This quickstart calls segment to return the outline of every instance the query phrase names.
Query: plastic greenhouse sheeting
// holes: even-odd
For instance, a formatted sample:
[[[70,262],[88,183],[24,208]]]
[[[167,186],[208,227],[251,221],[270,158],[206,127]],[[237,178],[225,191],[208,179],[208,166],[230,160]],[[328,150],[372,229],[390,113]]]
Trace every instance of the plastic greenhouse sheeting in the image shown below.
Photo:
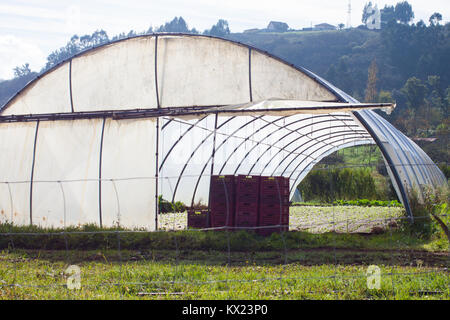
[[[187,205],[208,204],[209,192],[209,177],[214,174],[279,175],[289,177],[292,197],[296,186],[319,161],[334,151],[351,146],[376,143],[380,148],[398,196],[410,214],[408,191],[426,185],[436,187],[447,184],[445,177],[431,160],[418,146],[371,109],[393,109],[392,104],[362,104],[304,68],[295,67],[258,49],[224,39],[195,35],[171,34],[156,34],[125,39],[82,52],[36,78],[6,104],[0,114],[0,219],[18,224],[34,224],[59,227],[92,223],[106,226],[143,227],[150,230],[157,229],[158,195],[170,201],[181,201]]]

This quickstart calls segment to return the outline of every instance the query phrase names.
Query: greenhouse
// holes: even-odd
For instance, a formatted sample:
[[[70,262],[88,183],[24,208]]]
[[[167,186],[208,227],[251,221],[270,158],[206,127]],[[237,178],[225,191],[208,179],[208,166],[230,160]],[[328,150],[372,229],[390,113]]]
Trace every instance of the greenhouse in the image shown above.
[[[61,227],[91,223],[103,226],[141,227],[150,230],[158,229],[158,200],[160,196],[173,202],[180,201],[190,206],[208,205],[210,175],[256,175],[289,177],[291,198],[298,184],[321,159],[340,149],[363,144],[376,144],[380,149],[397,195],[411,216],[408,194],[414,187],[421,191],[424,185],[435,187],[448,184],[446,178],[429,157],[413,142],[373,110],[391,111],[395,105],[361,103],[306,69],[291,65],[258,49],[228,40],[208,36],[177,34],[154,34],[120,40],[82,52],[39,76],[8,101],[0,113],[0,220],[20,225],[34,225]]]

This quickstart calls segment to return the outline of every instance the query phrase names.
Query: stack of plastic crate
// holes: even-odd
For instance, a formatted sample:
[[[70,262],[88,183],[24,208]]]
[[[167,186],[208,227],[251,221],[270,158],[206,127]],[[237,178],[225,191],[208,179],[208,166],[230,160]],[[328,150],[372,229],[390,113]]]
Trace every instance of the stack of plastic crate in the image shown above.
[[[236,197],[235,179],[235,175],[222,175],[220,176],[214,175],[211,177],[210,192],[210,202],[209,206],[210,210],[210,215],[211,227],[215,228],[226,227],[234,227],[235,221],[235,195]]]
[[[238,175],[236,178],[236,206],[235,225],[238,230],[244,228],[252,228],[257,227],[258,223],[259,197],[259,192],[260,176],[254,176]]]
[[[189,209],[187,213],[188,213],[188,228],[194,228],[199,229],[208,228],[210,225],[210,215],[209,210],[203,209]]]
[[[268,227],[258,229],[258,234],[266,236],[271,234],[274,232],[288,231],[289,227],[289,179],[284,177],[275,176],[271,177],[261,177],[260,186],[260,198],[258,226],[261,227]]]

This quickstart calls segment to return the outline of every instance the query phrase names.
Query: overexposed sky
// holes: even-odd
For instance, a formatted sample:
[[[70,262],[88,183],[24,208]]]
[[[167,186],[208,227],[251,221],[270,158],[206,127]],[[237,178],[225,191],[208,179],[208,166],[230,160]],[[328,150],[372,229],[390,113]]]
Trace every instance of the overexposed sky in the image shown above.
[[[332,24],[347,23],[349,0],[189,0],[77,0],[73,1],[61,0],[0,0],[0,79],[8,79],[13,77],[13,67],[29,62],[33,71],[38,71],[45,65],[46,57],[53,51],[65,45],[73,34],[84,35],[102,29],[111,37],[122,32],[133,30],[139,32],[147,30],[150,26],[157,27],[177,16],[182,16],[187,22],[190,28],[195,28],[202,32],[216,23],[218,19],[228,20],[231,32],[241,32],[246,29],[255,28],[265,28],[271,20],[286,22],[292,28],[297,29],[324,22]],[[415,14],[415,21],[423,20],[428,24],[428,19],[435,11],[443,14],[443,23],[450,21],[450,0],[409,0]],[[352,0],[351,24],[355,27],[361,24],[362,10],[367,0]],[[382,8],[386,5],[394,5],[401,0],[371,1]]]

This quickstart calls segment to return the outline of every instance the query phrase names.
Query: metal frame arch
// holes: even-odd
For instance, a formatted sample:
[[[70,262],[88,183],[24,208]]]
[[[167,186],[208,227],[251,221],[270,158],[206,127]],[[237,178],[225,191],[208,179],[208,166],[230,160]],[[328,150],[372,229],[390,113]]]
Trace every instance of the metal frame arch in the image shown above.
[[[187,166],[197,151],[204,142],[208,140],[211,135],[215,134],[217,130],[214,130],[208,134],[200,143],[194,150],[189,158],[186,162],[181,171],[178,177],[178,179],[174,189],[173,197],[172,198],[172,202],[174,202],[178,186],[180,181]],[[240,130],[247,125],[264,116],[260,116],[254,118],[250,121],[245,124],[245,126],[239,128],[233,132],[233,134]],[[223,122],[217,129],[221,128],[223,126],[227,123],[236,118],[234,117],[230,117],[230,118]]]
[[[223,165],[219,173],[219,174],[222,172],[228,161],[231,157],[237,150],[237,148],[241,147],[241,145],[247,140],[245,140],[234,150],[226,160]],[[280,120],[286,119],[293,116],[284,116],[286,117],[281,117],[271,122],[266,121],[266,125],[262,128],[268,127],[266,126],[272,125]],[[255,141],[256,145],[262,144],[261,143],[261,142],[270,136],[278,130],[279,129],[277,129],[267,135],[265,138],[258,141]],[[310,118],[301,118],[303,119],[299,119],[288,124],[287,126],[309,119]],[[271,147],[274,145],[270,145],[269,143],[269,147]]]
[[[330,139],[334,139],[336,137],[344,137],[343,140],[347,140],[345,137],[345,136],[350,135],[359,135],[361,136],[365,134],[364,131],[359,131],[349,130],[348,132],[350,133],[346,134],[333,135]],[[276,171],[281,165],[285,160],[291,156],[291,154],[289,154],[289,155],[282,159],[278,165],[275,168],[272,173],[272,175],[274,175]],[[331,145],[331,143],[325,143],[325,139],[318,142],[323,143],[324,143],[327,145]],[[292,151],[295,151],[303,145],[301,145]],[[266,164],[267,165],[263,168],[263,172],[268,165],[269,164]],[[274,157],[275,159],[276,153],[271,160],[269,161],[272,161]],[[287,167],[289,167],[290,164],[289,163]],[[293,143],[295,141],[294,139]],[[285,171],[284,169],[283,173]]]
[[[368,117],[372,120],[373,124],[380,132],[384,132],[382,128],[381,126],[380,128],[381,122],[374,120],[374,119],[373,115],[369,114]],[[412,185],[411,176],[410,178],[409,173],[405,170],[404,174],[408,181],[408,185]],[[393,148],[394,151],[396,155],[400,162],[402,161],[402,156],[401,156],[396,148]],[[402,154],[404,159],[408,160],[408,158],[403,150],[400,147],[401,151],[400,150],[401,154]],[[397,165],[393,161],[390,165],[394,167],[396,171],[398,175]],[[394,136],[389,132],[388,132],[390,137],[395,140],[396,140]],[[414,178],[418,184],[419,182],[416,176]],[[403,187],[404,189],[404,185],[402,183]]]
[[[284,149],[282,149],[275,153],[272,157],[266,164],[262,170],[263,173],[268,166],[276,157],[280,152],[284,151]],[[291,153],[289,153],[289,155],[284,158],[283,159],[278,165],[275,169],[272,174],[273,175],[275,171],[285,160],[287,158],[293,154],[296,149]],[[293,140],[284,146],[284,148],[285,148],[298,140],[295,137]],[[351,119],[337,119],[332,121],[340,121],[344,122],[348,120],[352,121],[351,118],[352,117],[348,117]],[[347,127],[345,126],[344,126],[342,127]],[[354,131],[353,129],[352,131]],[[312,140],[314,140],[313,138]],[[321,140],[320,142],[322,142]]]
[[[430,172],[431,178],[426,174],[427,172],[426,166],[429,161],[422,156],[421,152],[418,152],[411,143],[411,141],[405,136],[399,135],[394,132],[392,125],[383,122],[383,126],[386,127],[391,134],[396,137],[396,141],[400,140],[403,145],[408,149],[408,154],[412,155],[412,161],[410,165],[418,168],[419,172],[421,175],[423,180],[434,185],[432,178],[435,172]],[[423,163],[418,163],[417,158],[419,158]]]
[[[215,153],[216,152],[227,143],[230,138],[235,137],[234,134],[246,127],[250,124],[257,120],[262,120],[262,116],[255,118],[255,117],[250,121],[247,122],[242,125],[221,142],[219,146],[215,147],[213,151],[211,156],[206,160],[204,165],[200,173],[195,185],[191,203],[194,203],[197,189],[201,179],[203,178],[203,175],[210,161],[212,160]],[[223,169],[227,162],[234,153],[251,137],[264,128],[274,123],[287,118],[291,116],[287,116],[285,117],[281,117],[272,121],[261,127],[243,139],[243,140],[235,149],[232,153],[223,164],[219,174],[221,173]],[[354,121],[350,115],[341,114],[342,119],[335,118],[334,116],[331,120],[329,115],[318,115],[318,117],[324,117],[329,119],[317,122],[315,124],[324,122],[337,121],[341,122],[350,121]],[[313,124],[309,124],[291,131],[286,134],[285,137],[293,133],[296,133],[303,136],[305,136],[298,131],[300,130],[312,125]],[[274,132],[273,130],[269,135],[258,141],[255,141],[255,146],[253,146],[249,153],[264,140],[278,130],[276,128]],[[290,126],[299,122],[306,121],[312,118],[310,117],[305,117],[289,123],[285,126]],[[352,126],[345,125],[344,127],[351,128]],[[352,127],[360,127],[359,125],[355,125]],[[245,158],[245,157],[241,160],[241,164]],[[269,149],[274,146],[268,146]],[[294,139],[291,143],[297,140]],[[324,129],[330,129],[328,128],[321,128]],[[241,166],[239,164],[238,168]]]
[[[196,127],[198,123],[207,118],[207,116],[204,117],[199,119],[198,120],[195,124],[193,124],[184,132],[180,136],[178,140],[173,144],[172,145],[165,155],[164,158],[159,167],[159,171],[161,171],[164,164],[167,159],[172,151],[175,147],[185,136],[192,128]],[[170,119],[168,123],[165,124],[161,131],[170,123],[174,120],[172,119]]]
[[[317,163],[312,162],[309,164],[301,171],[299,173],[295,179],[290,190],[290,197],[292,196],[291,194],[296,191],[294,190],[296,189],[292,189],[293,187],[297,188],[298,184],[304,179],[300,179],[301,175],[305,173],[307,174],[313,169],[314,165],[318,163],[324,158],[332,153],[342,149],[358,145],[372,145],[372,144],[376,145],[375,141],[369,136],[370,138],[359,140],[350,141],[343,144],[330,149],[324,152],[316,158]]]
[[[336,135],[328,139],[335,140],[330,143],[322,145],[320,148],[315,149],[312,153],[313,153],[323,148],[329,147],[328,151],[337,147],[337,146],[330,144],[333,143],[337,143],[341,141],[340,137],[346,137],[347,142],[341,144],[354,143],[361,140],[366,140],[370,139],[370,135],[363,132],[359,133],[356,133],[348,131],[340,131],[345,133],[343,133]],[[311,156],[311,154],[305,154],[303,159],[299,159],[299,157],[294,157],[286,166],[283,170],[282,176],[285,172],[287,175],[290,171],[291,174],[297,170],[298,166],[297,166],[291,171],[287,169],[298,160],[300,161],[299,165],[308,159],[312,159],[309,163],[317,163],[317,158]],[[272,174],[273,175],[275,174],[275,170]],[[293,177],[289,176],[290,180]],[[340,138],[336,140],[336,138]]]
[[[372,137],[376,142],[382,153],[394,177],[395,182],[399,190],[401,199],[402,200],[406,210],[408,214],[409,212],[411,222],[414,222],[414,220],[408,197],[406,193],[405,187],[401,180],[398,172],[396,168],[393,163],[393,161],[386,149],[385,149],[383,144],[367,122],[361,114],[357,112],[352,112],[358,120],[366,129]]]
[[[274,146],[269,146],[258,158],[251,168],[250,168],[249,172],[251,172],[255,166],[257,164],[264,154],[265,154]],[[279,142],[284,139],[288,136],[294,133],[298,134],[302,137],[307,136],[296,131],[290,131],[285,135],[277,141]],[[319,132],[317,131],[327,130],[331,128],[337,128],[346,127],[348,126],[344,126],[340,125],[342,126],[335,126],[324,128],[316,129],[318,130],[311,131],[311,135],[313,133]],[[255,148],[257,146],[254,146],[244,157],[241,162],[242,163]],[[298,130],[310,127],[313,124],[309,124],[301,128]],[[317,137],[313,138],[309,138],[311,139],[307,142],[315,141],[318,142],[320,141],[316,141]],[[236,168],[235,173],[236,175],[236,173],[240,166],[240,165]],[[321,121],[324,122],[328,122],[331,120],[324,120],[326,121]],[[334,119],[330,121],[339,121]],[[359,125],[354,125],[355,127],[359,127]],[[273,133],[276,132],[275,130]],[[264,138],[268,138],[268,135],[267,137]]]
[[[375,125],[379,128],[380,128],[380,124],[385,130],[381,130],[387,135],[388,135],[399,144],[402,156],[409,162],[405,164],[402,165],[408,166],[412,166],[416,164],[416,161],[407,154],[411,152],[405,152],[405,150],[400,146],[404,145],[405,149],[409,149],[409,146],[405,144],[404,140],[400,137],[394,134],[389,126],[387,126],[384,122],[380,121]],[[417,183],[417,187],[418,187],[422,190],[424,189],[423,188],[417,176],[416,175],[412,176]],[[423,180],[426,180],[423,174],[422,169],[419,165],[418,170]],[[405,170],[405,175],[408,176],[409,180],[411,180],[410,174]],[[369,115],[372,119],[373,121],[373,115]]]
[[[224,162],[220,170],[219,169],[219,174],[221,174],[224,168],[227,164],[229,160],[234,154],[247,140],[243,140],[230,154]],[[274,122],[276,122],[280,120],[288,118],[290,116],[283,116],[285,117],[281,117],[273,121],[268,123],[265,125],[261,127],[250,135],[249,137],[253,136],[254,135],[263,129],[270,125]]]
[[[322,142],[328,140],[330,140],[347,136],[356,136],[359,138],[367,138],[365,137],[366,135],[370,136],[363,130],[359,131],[361,132],[357,132],[346,130],[341,130],[343,131],[338,131],[334,132],[334,135],[330,137],[330,133],[326,133],[318,137],[319,138],[325,138],[319,142]],[[296,159],[295,157],[289,164],[287,164],[281,175],[285,175],[284,174],[290,166]],[[309,140],[296,148],[295,150],[306,147],[306,145],[312,142],[313,141]],[[305,158],[301,160],[303,161],[309,158],[313,158],[313,162],[317,160],[314,158],[309,154],[308,155],[304,155]],[[336,147],[329,143],[321,146],[320,148],[329,147]],[[302,154],[305,149],[300,151],[300,154]],[[318,151],[317,150],[317,149],[313,151],[314,152]],[[294,172],[297,168],[297,167],[293,170]]]
[[[366,131],[362,130],[360,130],[360,132],[351,131],[347,130],[344,130],[340,131],[336,131],[332,137],[329,132],[320,136],[317,138],[328,137],[320,141],[320,142],[325,144],[318,148],[320,149],[326,147],[335,147],[335,146],[331,144],[335,142],[328,143],[323,143],[325,142],[324,141],[330,140],[344,136],[348,136],[355,135],[359,136],[359,138],[366,138],[363,136],[368,135]],[[281,175],[283,175],[290,166],[296,159],[295,157],[291,162],[287,164],[285,168],[282,172]],[[312,140],[309,140],[295,149],[295,151],[303,147],[312,142]],[[308,158],[313,158],[313,161],[317,160],[316,159],[312,157],[311,154],[305,155],[305,157],[302,161],[306,160]],[[312,153],[316,152],[318,149],[317,149],[312,152]],[[303,150],[299,153],[303,154]],[[298,167],[297,167],[293,170],[295,171]]]
[[[209,157],[201,171],[201,172],[195,186],[192,199],[192,203],[194,203],[196,192],[197,189],[200,181],[203,177],[203,174],[208,164],[213,158],[214,154],[231,138],[238,138],[232,135],[244,127],[245,127],[250,123],[257,120],[262,118],[262,116],[259,117],[253,117],[252,121],[246,123],[236,130],[221,142],[221,143],[218,147],[213,149],[213,154]],[[286,117],[282,117],[273,121],[273,122],[267,124],[261,127],[257,130],[253,132],[250,136],[248,136],[237,146],[224,163],[219,173],[219,175],[222,171],[227,162],[236,151],[252,136],[271,124],[272,123],[288,117],[287,115]],[[215,173],[211,172],[211,176]]]
[[[255,148],[262,143],[261,142],[265,140],[271,136],[276,132],[278,131],[280,127],[278,127],[275,129],[262,139],[258,141],[255,141],[255,146],[252,147],[248,152],[248,153],[252,152],[254,148]],[[307,117],[309,118],[304,118],[298,119],[286,125],[285,128],[294,124],[311,119],[311,117]],[[301,136],[305,136],[297,131],[298,130],[305,128],[303,127],[302,127],[295,130],[289,130],[290,132],[285,135],[282,139],[286,137],[288,135],[295,133],[299,134]],[[285,116],[287,117],[282,117],[271,122],[267,122],[267,123],[264,127],[264,128],[269,125],[273,124],[278,121],[284,119],[288,118],[293,116]],[[232,154],[228,157],[221,169],[219,173],[220,174],[223,170],[228,161],[231,157],[237,150],[234,150]],[[241,147],[241,145],[247,140],[246,138],[237,148]],[[321,117],[327,117],[327,115],[318,115]],[[269,149],[275,146],[269,144]],[[247,158],[245,156],[241,161],[241,162]],[[238,167],[236,170],[241,166],[238,166]]]
[[[304,161],[308,158],[306,157],[300,161],[291,172],[290,176],[289,174],[289,179],[291,180],[293,175]],[[320,146],[320,147],[311,152],[314,153],[324,148],[329,147],[331,146],[329,145],[323,145],[325,146]],[[355,141],[351,141],[354,142],[359,140],[357,139],[360,139],[365,140],[361,137],[354,137]],[[290,166],[291,162],[285,169],[281,175],[283,175],[286,171],[286,169]],[[327,151],[337,147],[338,146],[333,146],[333,147],[327,150]],[[293,189],[294,185],[292,185],[291,188],[290,193]],[[300,171],[299,175],[305,170],[303,169],[304,170]],[[314,161],[316,161],[320,156],[316,158],[315,159]],[[368,137],[365,139],[367,140],[370,138]],[[296,159],[295,157],[294,161]]]

